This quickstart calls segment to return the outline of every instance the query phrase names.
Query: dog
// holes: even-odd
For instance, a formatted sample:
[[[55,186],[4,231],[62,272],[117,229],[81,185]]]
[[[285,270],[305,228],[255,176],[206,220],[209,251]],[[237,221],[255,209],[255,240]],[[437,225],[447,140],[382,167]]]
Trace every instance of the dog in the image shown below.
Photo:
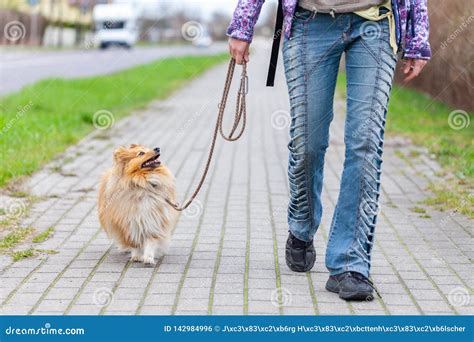
[[[178,218],[178,213],[167,203],[166,198],[174,202],[176,196],[175,179],[171,171],[159,160],[160,148],[149,149],[142,145],[132,144],[127,148],[121,145],[113,152],[114,166],[104,173],[100,181],[98,201],[98,211],[99,221],[109,237],[113,239],[120,249],[131,252],[131,260],[146,264],[155,265],[155,252],[161,256],[167,253],[172,235]]]

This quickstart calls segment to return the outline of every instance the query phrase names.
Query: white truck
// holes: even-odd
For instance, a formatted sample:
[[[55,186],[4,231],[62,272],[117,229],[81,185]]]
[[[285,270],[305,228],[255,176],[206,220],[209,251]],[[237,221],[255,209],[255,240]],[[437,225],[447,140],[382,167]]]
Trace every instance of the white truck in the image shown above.
[[[139,13],[131,4],[119,3],[114,3],[110,4],[99,4],[94,7],[93,12],[93,18],[95,26],[95,41],[102,50],[112,45],[122,46],[128,48],[132,47],[137,42],[139,31],[138,25]]]

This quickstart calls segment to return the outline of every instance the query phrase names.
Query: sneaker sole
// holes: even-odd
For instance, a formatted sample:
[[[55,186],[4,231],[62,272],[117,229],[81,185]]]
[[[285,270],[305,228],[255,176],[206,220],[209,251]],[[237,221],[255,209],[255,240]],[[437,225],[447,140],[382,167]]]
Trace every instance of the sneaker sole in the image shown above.
[[[361,292],[340,292],[339,288],[336,283],[332,281],[328,281],[326,284],[325,288],[330,292],[338,294],[340,298],[345,300],[362,301],[370,301],[374,299],[373,293]]]
[[[342,299],[349,301],[371,301],[375,298],[374,297],[373,293],[361,292],[339,292],[339,297]]]

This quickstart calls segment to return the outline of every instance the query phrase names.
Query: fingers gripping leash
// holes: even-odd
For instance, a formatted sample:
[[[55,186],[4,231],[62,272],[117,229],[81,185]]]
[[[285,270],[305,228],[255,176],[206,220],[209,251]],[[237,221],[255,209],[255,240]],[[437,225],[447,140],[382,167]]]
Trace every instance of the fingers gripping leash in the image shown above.
[[[230,142],[238,140],[244,133],[246,126],[246,96],[248,92],[248,79],[246,67],[246,63],[242,63],[242,70],[239,89],[237,96],[233,125],[228,135],[224,134],[223,124],[224,114],[230,88],[232,82],[236,61],[232,58],[229,63],[228,69],[224,86],[223,94],[220,102],[218,106],[218,113],[209,151],[207,160],[200,180],[196,188],[189,199],[185,201],[183,205],[174,202],[167,198],[166,200],[176,211],[183,211],[191,204],[201,189],[204,183],[209,170],[218,136],[220,134],[223,139]]]

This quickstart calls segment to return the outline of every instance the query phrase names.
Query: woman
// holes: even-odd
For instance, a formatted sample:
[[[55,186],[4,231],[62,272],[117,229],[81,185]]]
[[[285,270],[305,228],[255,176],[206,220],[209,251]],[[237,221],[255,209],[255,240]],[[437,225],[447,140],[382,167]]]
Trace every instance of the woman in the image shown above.
[[[324,158],[329,139],[329,127],[333,117],[333,100],[340,59],[344,52],[347,83],[347,111],[345,129],[345,158],[339,197],[332,221],[325,260],[330,275],[325,289],[339,294],[340,298],[347,300],[372,300],[374,287],[369,278],[374,231],[377,217],[385,120],[392,80],[396,64],[396,52],[400,50],[405,61],[403,69],[406,82],[417,76],[431,56],[428,35],[427,0],[282,0],[285,30],[283,56],[291,110],[288,177],[289,175],[290,197],[288,212],[289,234],[286,246],[286,262],[290,269],[297,272],[307,272],[314,266],[316,255],[313,244],[313,238],[320,223],[322,214],[321,198]],[[230,52],[239,64],[249,61],[249,49],[255,24],[264,0],[239,0],[228,30]]]

